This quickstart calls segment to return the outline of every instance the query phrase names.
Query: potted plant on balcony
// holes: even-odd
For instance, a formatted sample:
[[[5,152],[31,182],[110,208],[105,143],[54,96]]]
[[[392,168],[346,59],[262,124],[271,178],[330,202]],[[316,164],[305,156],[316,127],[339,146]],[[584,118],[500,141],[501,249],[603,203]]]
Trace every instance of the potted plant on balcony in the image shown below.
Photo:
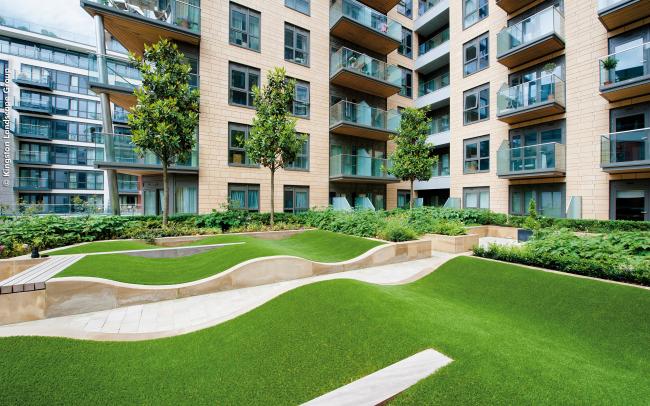
[[[187,18],[183,17],[184,18],[176,18],[175,23],[176,25],[186,29],[189,28],[189,21]]]
[[[551,102],[554,101],[555,93],[555,84],[554,80],[549,76],[553,75],[553,74],[557,66],[557,64],[553,62],[548,62],[543,67],[543,71],[544,75],[550,78],[546,79],[551,82],[546,85],[550,88],[546,95],[546,99]]]
[[[615,69],[618,63],[618,59],[612,56],[609,56],[603,60],[602,61],[602,66],[605,70],[607,72],[607,76],[604,82],[604,85],[607,86],[613,84],[612,80],[613,72]]]

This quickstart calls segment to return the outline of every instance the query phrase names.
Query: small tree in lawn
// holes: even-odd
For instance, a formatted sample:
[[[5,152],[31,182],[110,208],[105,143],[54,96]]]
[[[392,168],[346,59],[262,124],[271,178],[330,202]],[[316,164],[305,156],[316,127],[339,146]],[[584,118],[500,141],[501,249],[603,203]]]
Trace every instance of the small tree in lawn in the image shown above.
[[[167,175],[169,166],[189,158],[195,143],[195,130],[198,124],[199,106],[199,93],[197,89],[190,89],[189,84],[191,67],[186,61],[184,55],[178,50],[177,45],[165,39],[150,46],[146,45],[143,57],[131,56],[132,60],[141,73],[142,84],[135,92],[137,103],[128,119],[132,132],[132,140],[136,151],[141,157],[148,151],[158,158],[162,166],[163,182],[163,226],[166,226],[169,212],[169,204]]]
[[[251,160],[269,169],[271,176],[271,188],[270,201],[271,205],[270,220],[271,227],[274,223],[274,177],[277,170],[294,161],[304,142],[304,138],[298,135],[295,129],[296,119],[289,115],[289,107],[293,101],[295,85],[295,80],[287,80],[285,68],[276,68],[268,72],[266,86],[253,89],[256,112],[249,136],[245,143],[245,150]]]
[[[410,181],[410,209],[414,208],[414,190],[413,185],[415,180],[420,180],[422,181],[430,179],[432,172],[432,168],[437,162],[437,157],[431,154],[434,145],[427,143],[427,139],[430,119],[426,115],[426,111],[422,109],[410,108],[404,108],[402,112],[400,125],[396,134],[390,137],[395,144],[395,150],[390,154],[389,159],[392,160],[392,167],[388,168],[389,173],[404,181]]]

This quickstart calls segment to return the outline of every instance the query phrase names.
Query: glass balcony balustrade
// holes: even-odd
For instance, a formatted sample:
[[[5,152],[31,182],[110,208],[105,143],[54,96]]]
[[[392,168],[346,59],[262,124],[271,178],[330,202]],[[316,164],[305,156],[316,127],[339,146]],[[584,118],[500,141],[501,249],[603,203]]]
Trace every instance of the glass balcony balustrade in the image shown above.
[[[140,85],[140,74],[137,68],[131,64],[124,61],[118,61],[104,55],[90,54],[89,61],[88,75],[91,86],[95,85],[117,87],[125,92],[132,93],[134,89]]]
[[[342,47],[331,55],[330,72],[330,78],[342,69],[346,69],[363,76],[390,84],[397,87],[401,86],[401,71],[396,65],[391,65],[362,53],[350,49],[345,47]]]
[[[21,98],[17,96],[14,100],[14,109],[19,110],[26,110],[34,112],[39,112],[44,113],[51,114],[53,109],[49,98],[45,99],[26,97]]]
[[[434,118],[430,121],[429,126],[429,134],[432,135],[447,132],[450,130],[449,116],[440,117]]]
[[[131,140],[131,135],[117,134],[109,134],[104,133],[102,137],[106,140],[110,137],[110,143],[95,145],[104,149],[104,156],[96,159],[98,161],[103,159],[104,162],[111,163],[127,164],[136,166],[143,165],[160,165],[160,161],[154,154],[147,152],[142,156],[136,153],[135,146]],[[171,166],[187,168],[198,168],[198,150],[196,149],[191,152],[190,157],[186,160],[175,163]]]
[[[31,190],[47,190],[52,189],[52,183],[49,178],[29,177],[18,177],[15,181],[14,189]]]
[[[516,50],[524,47],[553,34],[564,40],[564,17],[560,10],[555,7],[549,7],[517,23],[505,28],[497,34],[497,59]]]
[[[52,163],[51,155],[49,151],[42,151],[26,150],[18,150],[16,156],[16,161],[24,162],[27,163],[48,164]]]
[[[434,78],[422,83],[420,83],[419,88],[419,96],[421,97],[438,90],[443,88],[449,86],[450,82],[449,74],[450,73],[446,72]]]
[[[14,75],[13,79],[16,83],[21,84],[25,84],[41,88],[53,89],[54,84],[49,71],[45,69],[32,69],[21,71],[14,71]]]
[[[650,42],[647,42],[632,46],[624,50],[609,55],[599,60],[600,78],[600,87],[604,89],[624,84],[629,84],[646,79],[650,79]]]
[[[330,107],[330,128],[343,123],[366,127],[389,132],[395,132],[399,125],[401,118],[401,114],[396,110],[392,110],[386,111],[378,108],[372,107],[363,102],[358,104],[347,101],[341,101]]]
[[[339,154],[330,157],[330,177],[334,178],[347,177],[360,177],[393,180],[396,178],[387,172],[392,167],[392,163],[389,159],[381,158],[376,158],[369,156],[343,154]]]
[[[650,134],[650,128],[645,128],[641,129],[612,133],[601,136],[601,166],[606,167],[619,166],[623,167],[627,166],[650,165],[650,144],[649,140]]]
[[[418,48],[419,56],[423,55],[432,50],[445,43],[449,41],[449,28],[446,29],[424,42],[420,44]]]
[[[504,86],[497,94],[497,115],[500,116],[514,114],[518,112],[535,108],[548,103],[555,103],[563,107],[565,106],[565,82],[555,75],[551,75],[543,76],[538,79],[523,83],[519,85],[511,87]]]
[[[506,143],[502,144],[497,153],[497,175],[514,177],[518,175],[525,176],[529,176],[537,174],[553,174],[566,172],[566,154],[565,145],[558,143],[553,142],[512,148]]]
[[[396,41],[401,41],[402,32],[400,24],[375,10],[355,0],[337,0],[330,8],[330,27],[332,27],[342,18],[348,18],[363,26],[388,37]]]
[[[15,131],[19,136],[23,136],[33,138],[48,139],[52,139],[52,129],[50,125],[45,125],[28,123],[20,122],[17,119],[14,124]]]

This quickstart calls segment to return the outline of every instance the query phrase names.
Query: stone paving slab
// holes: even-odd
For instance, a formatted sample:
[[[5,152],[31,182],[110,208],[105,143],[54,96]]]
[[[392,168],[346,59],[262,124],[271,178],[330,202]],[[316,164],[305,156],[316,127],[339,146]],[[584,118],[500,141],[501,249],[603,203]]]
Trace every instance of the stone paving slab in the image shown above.
[[[450,358],[432,349],[427,349],[342,387],[303,404],[305,406],[374,406],[394,397],[423,379],[431,375],[441,368],[452,362]]]
[[[351,279],[371,283],[386,285],[408,283],[427,275],[448,260],[456,256],[437,252],[433,257],[425,259],[312,277],[265,285],[159,302],[131,306],[90,313],[39,320],[9,325],[0,326],[0,337],[13,336],[51,336],[81,339],[112,341],[134,341],[173,336],[199,330],[225,322],[249,311],[292,289],[319,281],[338,279]]]

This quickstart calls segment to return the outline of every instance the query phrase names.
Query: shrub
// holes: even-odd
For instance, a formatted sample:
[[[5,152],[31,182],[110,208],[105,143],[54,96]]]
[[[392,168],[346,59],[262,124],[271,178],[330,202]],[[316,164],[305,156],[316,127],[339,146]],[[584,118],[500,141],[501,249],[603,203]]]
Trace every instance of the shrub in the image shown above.
[[[399,219],[395,219],[387,222],[385,226],[380,230],[377,236],[381,239],[389,241],[398,242],[413,240],[417,238],[417,233],[411,228],[408,225],[405,221]]]

